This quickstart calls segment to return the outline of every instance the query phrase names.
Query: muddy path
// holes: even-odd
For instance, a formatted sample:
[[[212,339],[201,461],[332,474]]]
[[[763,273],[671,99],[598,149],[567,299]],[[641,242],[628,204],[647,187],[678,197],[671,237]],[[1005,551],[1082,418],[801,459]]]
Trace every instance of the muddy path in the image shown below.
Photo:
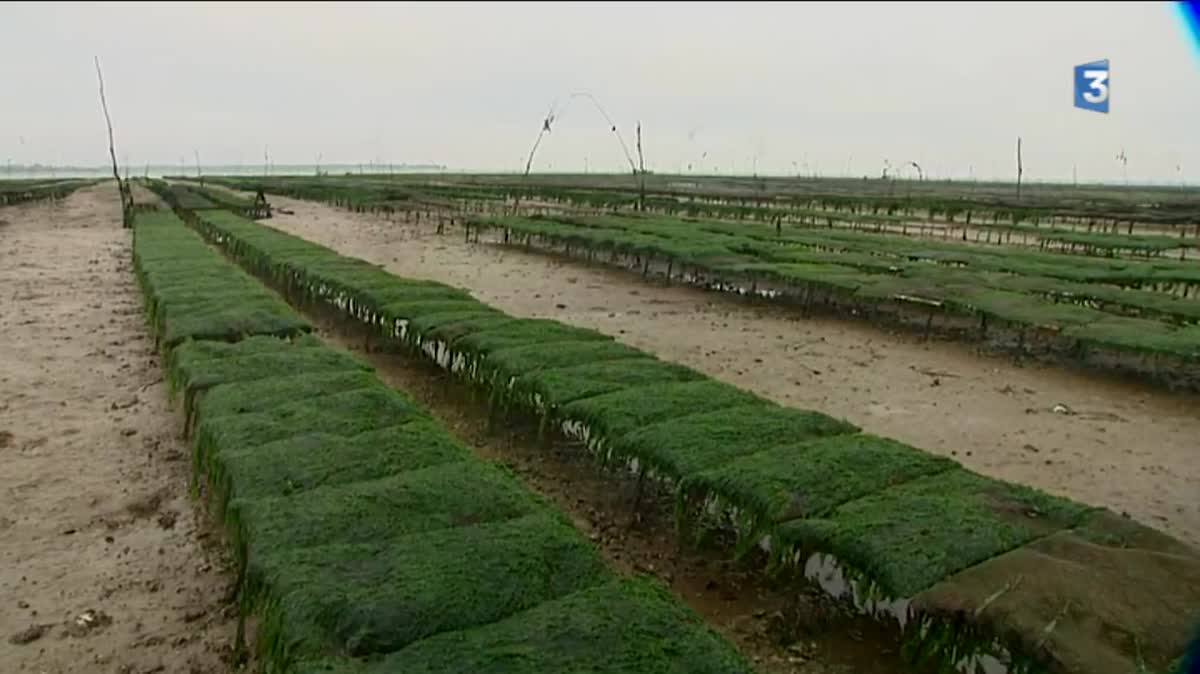
[[[352,213],[321,204],[273,196],[271,202],[294,212],[270,219],[271,225],[382,265],[400,276],[432,279],[467,288],[478,298],[514,315],[551,318],[598,330],[662,358],[684,364],[787,405],[811,408],[845,418],[870,431],[953,457],[976,471],[1109,508],[1200,546],[1200,452],[1200,396],[1173,394],[1106,376],[1040,364],[1023,364],[955,342],[931,341],[853,321],[800,317],[794,312],[693,289],[650,283],[623,271],[485,244],[464,244],[459,228],[437,236],[433,227],[380,216]]]
[[[118,195],[111,182],[78,191],[63,201],[0,209],[0,308],[0,493],[0,671],[49,673],[106,672],[125,674],[159,672],[199,674],[231,671],[226,655],[235,627],[236,607],[229,604],[232,576],[226,573],[224,544],[188,495],[189,451],[177,436],[182,423],[168,404],[161,368],[145,324],[130,257],[131,231],[122,228]]]

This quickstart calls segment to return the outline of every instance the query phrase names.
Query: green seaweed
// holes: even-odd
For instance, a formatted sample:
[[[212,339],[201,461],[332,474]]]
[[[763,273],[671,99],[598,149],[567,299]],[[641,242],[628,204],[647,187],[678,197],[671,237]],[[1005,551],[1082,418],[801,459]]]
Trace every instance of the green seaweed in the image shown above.
[[[466,313],[476,312],[489,313],[490,308],[467,295],[461,295],[457,293],[443,294],[423,294],[400,301],[395,301],[382,306],[379,310],[380,314],[394,321],[399,320],[409,321],[427,315],[457,312]]]
[[[253,498],[238,497],[228,502],[228,518],[237,525],[236,538],[251,551],[311,547],[320,545],[385,542],[404,536],[440,529],[507,520],[532,513],[545,507],[523,489],[514,477],[497,468],[473,460],[444,463],[383,478],[320,487],[299,494]]]
[[[409,339],[418,338],[422,341],[436,340],[451,344],[461,338],[485,330],[492,330],[513,323],[515,320],[496,310],[479,305],[475,308],[426,314],[411,319],[409,323]]]
[[[664,362],[645,355],[637,357],[597,362],[569,367],[550,368],[519,375],[513,385],[514,395],[539,396],[546,408],[560,407],[574,401],[642,386],[698,381],[706,379],[703,375],[685,366]]]
[[[247,448],[292,437],[318,432],[336,435],[351,436],[428,417],[426,412],[403,395],[379,383],[373,387],[299,401],[278,406],[262,412],[199,420],[193,454],[197,467],[206,467],[215,456],[226,450]]]
[[[687,476],[681,485],[685,491],[715,496],[750,511],[762,526],[798,518],[824,516],[841,504],[917,478],[956,468],[959,464],[948,458],[935,456],[896,441],[862,433],[848,433],[799,442],[792,442],[736,458],[720,466]]]
[[[171,389],[185,392],[185,412],[190,412],[197,392],[219,386],[240,383],[244,384],[267,382],[250,390],[277,389],[275,382],[281,373],[306,372],[313,376],[320,374],[369,374],[370,367],[349,353],[335,349],[303,347],[276,352],[260,353],[195,361],[180,359],[170,373]],[[287,395],[287,391],[273,390],[270,400],[276,401]],[[235,391],[230,395],[240,395]]]
[[[318,433],[293,437],[248,448],[225,450],[214,459],[211,480],[219,497],[253,499],[296,494],[320,487],[375,479],[467,458],[472,455],[439,424],[431,420],[412,420],[397,428],[389,427],[349,437]]]
[[[168,353],[166,364],[167,370],[172,370],[179,364],[209,359],[235,357],[261,353],[276,353],[295,348],[327,348],[315,335],[307,334],[290,340],[269,336],[250,336],[234,342],[195,340],[186,341],[175,347]]]
[[[776,528],[772,543],[784,551],[792,547],[834,554],[837,559],[867,574],[890,597],[910,597],[954,573],[1053,532],[1072,527],[1086,515],[1090,508],[1025,487],[987,478],[960,468],[912,480],[840,505],[822,517],[789,520]]]
[[[364,674],[366,665],[361,661],[345,658],[333,659],[311,660],[292,664],[288,670],[291,674]]]
[[[701,380],[655,384],[630,388],[574,401],[562,406],[561,417],[585,422],[594,433],[610,439],[618,438],[642,426],[672,418],[730,407],[760,404],[766,408],[774,404],[735,387],[712,380]]]
[[[480,357],[505,348],[561,342],[596,341],[612,340],[611,337],[592,330],[570,326],[548,319],[517,319],[498,327],[486,329],[463,336],[453,343],[453,348],[457,351]]]
[[[187,339],[218,339],[233,340],[252,335],[295,336],[309,331],[312,327],[297,315],[279,298],[237,267],[229,263],[172,214],[163,212],[138,213],[134,218],[134,261],[139,283],[146,297],[150,321],[161,343],[169,348]]]
[[[394,651],[428,636],[487,624],[594,585],[610,577],[601,560],[582,537],[556,515],[544,513],[501,522],[424,532],[386,542],[301,548],[284,547],[251,552],[247,576],[252,595],[260,598],[265,610],[257,641],[264,660],[281,670],[291,661],[336,653],[358,656]]]
[[[855,426],[817,412],[805,411],[768,404],[756,403],[693,413],[647,424],[623,434],[614,434],[609,444],[613,452],[621,456],[636,457],[659,472],[677,480],[784,443],[812,438],[856,432]],[[606,423],[605,428],[613,429],[612,423]]]
[[[221,373],[213,372],[215,363],[207,363],[201,376],[193,376],[192,381],[209,381],[211,377],[221,382],[200,398],[196,406],[197,416],[206,420],[225,415],[262,412],[281,405],[313,397],[342,393],[377,386],[379,381],[372,372],[360,369],[340,369],[325,370],[320,367],[310,368],[312,361],[296,362],[291,359],[284,362],[288,368],[274,371],[284,375],[230,383]],[[227,363],[237,365],[248,364],[245,359],[233,359]],[[301,371],[305,374],[289,374]]]
[[[541,370],[573,367],[618,360],[624,360],[649,357],[641,351],[615,341],[604,341],[589,340],[580,342],[560,342],[512,347],[491,352],[483,364],[484,369],[500,379],[500,384],[512,377],[528,376]]]
[[[696,615],[673,600],[670,594],[656,583],[638,578],[616,581],[589,588],[483,627],[438,635],[419,641],[364,668],[370,674],[427,674],[461,672],[476,674],[625,674],[749,674],[753,671],[729,645],[715,635]]]

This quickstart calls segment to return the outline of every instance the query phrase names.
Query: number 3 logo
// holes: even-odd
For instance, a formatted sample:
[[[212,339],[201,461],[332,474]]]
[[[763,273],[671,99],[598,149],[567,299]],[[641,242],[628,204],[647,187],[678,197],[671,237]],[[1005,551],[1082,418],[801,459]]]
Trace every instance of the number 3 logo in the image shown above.
[[[1110,88],[1110,76],[1109,61],[1107,59],[1074,66],[1074,104],[1077,108],[1105,113],[1109,112]]]
[[[1108,90],[1107,81],[1109,74],[1107,70],[1085,70],[1082,74],[1085,79],[1089,80],[1089,88],[1094,90],[1099,93],[1093,93],[1089,90],[1082,93],[1083,98],[1090,103],[1097,104],[1102,103],[1108,99]]]

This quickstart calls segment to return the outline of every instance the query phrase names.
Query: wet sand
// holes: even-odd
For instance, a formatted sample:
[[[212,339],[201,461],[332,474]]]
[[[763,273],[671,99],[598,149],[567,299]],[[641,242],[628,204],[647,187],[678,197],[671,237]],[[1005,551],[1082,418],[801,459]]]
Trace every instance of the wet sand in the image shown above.
[[[61,202],[28,204],[0,210],[0,278],[0,464],[0,672],[145,674],[151,672],[198,674],[230,671],[227,648],[232,642],[237,607],[229,603],[232,575],[226,572],[225,545],[188,495],[189,451],[177,435],[182,422],[168,404],[161,367],[145,324],[130,257],[131,231],[121,227],[119,196],[111,182],[78,191]]]

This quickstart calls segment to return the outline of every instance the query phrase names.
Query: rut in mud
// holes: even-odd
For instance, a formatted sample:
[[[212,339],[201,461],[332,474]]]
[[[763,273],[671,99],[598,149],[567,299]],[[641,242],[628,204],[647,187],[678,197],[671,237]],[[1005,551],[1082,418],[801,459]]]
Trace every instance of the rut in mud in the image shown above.
[[[541,494],[570,516],[576,527],[590,538],[610,564],[621,571],[654,575],[744,653],[761,672],[772,674],[878,674],[911,671],[901,659],[898,634],[886,631],[866,617],[854,616],[803,581],[767,578],[758,559],[750,559],[741,564],[729,560],[727,541],[710,541],[708,545],[678,554],[673,519],[673,498],[662,493],[655,499],[643,497],[638,520],[632,517],[636,480],[623,472],[602,471],[580,447],[563,442],[548,449],[537,444],[533,428],[516,426],[489,430],[486,409],[470,401],[461,383],[429,364],[376,343],[370,346],[361,327],[329,312],[305,307],[324,341],[355,352],[369,360],[382,380],[413,396],[475,453],[512,469],[527,487]]]

